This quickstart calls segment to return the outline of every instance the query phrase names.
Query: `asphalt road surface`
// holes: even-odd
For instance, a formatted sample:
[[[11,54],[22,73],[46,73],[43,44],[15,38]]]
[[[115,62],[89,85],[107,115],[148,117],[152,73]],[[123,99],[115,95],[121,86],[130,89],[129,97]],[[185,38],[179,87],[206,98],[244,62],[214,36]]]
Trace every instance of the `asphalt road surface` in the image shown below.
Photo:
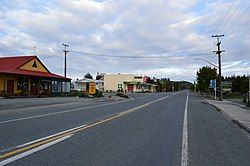
[[[243,166],[249,166],[250,160],[250,135],[210,106],[203,102],[201,98],[190,92],[186,91],[174,93],[162,93],[142,94],[138,95],[133,99],[121,101],[84,101],[80,103],[66,105],[38,107],[16,110],[6,110],[0,112],[0,165],[68,165],[106,165],[111,166],[126,165],[139,166],[154,165],[158,166],[187,165],[201,166],[205,165],[212,166],[232,165]]]

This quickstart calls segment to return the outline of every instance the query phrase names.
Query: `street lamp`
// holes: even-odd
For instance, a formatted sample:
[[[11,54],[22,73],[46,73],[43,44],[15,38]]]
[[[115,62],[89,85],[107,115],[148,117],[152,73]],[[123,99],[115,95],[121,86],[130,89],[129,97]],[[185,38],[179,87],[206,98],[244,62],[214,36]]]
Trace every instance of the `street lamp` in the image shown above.
[[[216,65],[202,58],[196,58],[193,60],[201,60],[206,62],[218,69],[219,67]]]

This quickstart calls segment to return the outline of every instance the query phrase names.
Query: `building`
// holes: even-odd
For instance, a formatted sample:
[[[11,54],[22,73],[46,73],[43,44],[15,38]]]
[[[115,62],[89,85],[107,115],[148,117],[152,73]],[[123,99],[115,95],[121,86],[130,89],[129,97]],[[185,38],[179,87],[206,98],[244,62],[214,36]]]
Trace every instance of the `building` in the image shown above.
[[[37,56],[18,56],[14,57],[0,57],[0,91],[1,95],[6,94],[12,96],[25,95],[50,95],[59,93],[64,92],[70,92],[71,79],[55,74],[51,73],[39,59]]]
[[[230,81],[222,81],[221,86],[222,84],[222,91],[224,92],[228,92],[228,93],[232,92],[232,82]]]
[[[89,92],[89,84],[91,83],[95,83],[95,86],[98,91],[103,92],[104,90],[104,81],[102,80],[98,80],[86,78],[78,80],[75,81],[75,83],[74,87],[75,87],[74,89],[78,91],[87,92]]]
[[[104,77],[104,91],[108,92],[109,91],[117,92],[115,91],[131,92],[147,92],[145,91],[155,92],[156,90],[156,85],[147,83],[144,81],[148,80],[146,79],[142,76],[138,76],[133,74],[123,74],[117,73],[119,74],[105,74]]]

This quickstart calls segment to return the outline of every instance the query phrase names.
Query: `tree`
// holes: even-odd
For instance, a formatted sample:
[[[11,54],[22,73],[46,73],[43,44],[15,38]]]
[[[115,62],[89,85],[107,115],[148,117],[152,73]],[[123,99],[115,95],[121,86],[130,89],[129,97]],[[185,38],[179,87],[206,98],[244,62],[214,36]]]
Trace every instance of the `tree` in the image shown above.
[[[154,82],[154,80],[149,77],[147,77],[146,83],[148,83],[153,84]]]
[[[89,73],[88,72],[85,76],[84,74],[84,78],[93,79],[92,75]]]
[[[197,73],[197,91],[198,89],[201,93],[208,92],[209,87],[210,83],[210,80],[215,79],[216,79],[217,75],[217,73],[216,68],[212,68],[207,66],[200,68],[198,72]]]
[[[105,73],[101,73],[97,72],[96,79],[97,80],[99,80],[103,78],[104,74]]]

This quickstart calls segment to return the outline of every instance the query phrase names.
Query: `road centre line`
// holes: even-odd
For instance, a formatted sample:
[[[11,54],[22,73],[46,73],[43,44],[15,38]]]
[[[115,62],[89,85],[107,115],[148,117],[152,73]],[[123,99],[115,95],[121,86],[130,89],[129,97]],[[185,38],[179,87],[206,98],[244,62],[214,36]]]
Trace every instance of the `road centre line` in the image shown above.
[[[3,166],[10,163],[22,158],[32,154],[38,151],[42,150],[51,146],[55,144],[65,140],[71,137],[73,135],[68,135],[64,137],[63,137],[43,145],[27,151],[18,155],[12,157],[2,161],[0,161],[0,166]]]
[[[3,124],[13,122],[25,120],[37,118],[44,117],[48,116],[61,114],[70,112],[74,112],[76,111],[88,109],[101,107],[104,106],[112,105],[128,101],[133,100],[131,99],[127,99],[129,100],[125,100],[113,103],[109,103],[97,105],[81,108],[80,108],[69,110],[62,111],[58,112],[50,113],[39,115],[32,116],[21,118],[6,120],[0,122],[0,124]]]
[[[85,127],[87,125],[82,125],[80,126],[66,130],[63,131],[58,133],[54,134],[41,138],[40,138],[36,140],[31,141],[21,145],[16,146],[11,148],[5,149],[0,151],[2,153],[6,151],[9,151],[14,149],[21,148],[25,146],[27,146],[41,141],[46,140],[50,138],[65,134],[66,133],[70,132],[77,129]]]
[[[181,166],[187,166],[188,164],[188,131],[187,127],[188,129],[187,119],[188,103],[189,97],[189,93],[187,93],[187,96],[186,101],[184,114],[183,127],[182,143],[182,149],[181,162]]]
[[[79,126],[62,132],[55,134],[54,135],[56,137],[52,137],[53,135],[29,142],[22,145],[16,147],[22,147],[9,152],[8,152],[2,155],[0,155],[0,160],[3,159],[0,163],[5,161],[9,159],[8,157],[14,156],[14,155],[18,154],[18,155],[26,152],[30,150],[41,146],[48,143],[64,137],[69,135],[71,136],[80,131],[86,130],[87,129],[112,120],[120,117],[130,113],[138,110],[149,105],[167,98],[171,96],[169,96],[165,96],[165,97],[160,98],[150,102],[125,111],[113,116],[106,119],[101,120],[92,124]],[[172,96],[173,95],[178,94],[176,93],[174,94],[170,95]],[[39,140],[42,140],[40,143]],[[24,146],[27,145],[29,146]],[[45,139],[46,138],[48,139]],[[33,143],[35,144],[32,144]],[[5,159],[6,158],[8,159]]]

